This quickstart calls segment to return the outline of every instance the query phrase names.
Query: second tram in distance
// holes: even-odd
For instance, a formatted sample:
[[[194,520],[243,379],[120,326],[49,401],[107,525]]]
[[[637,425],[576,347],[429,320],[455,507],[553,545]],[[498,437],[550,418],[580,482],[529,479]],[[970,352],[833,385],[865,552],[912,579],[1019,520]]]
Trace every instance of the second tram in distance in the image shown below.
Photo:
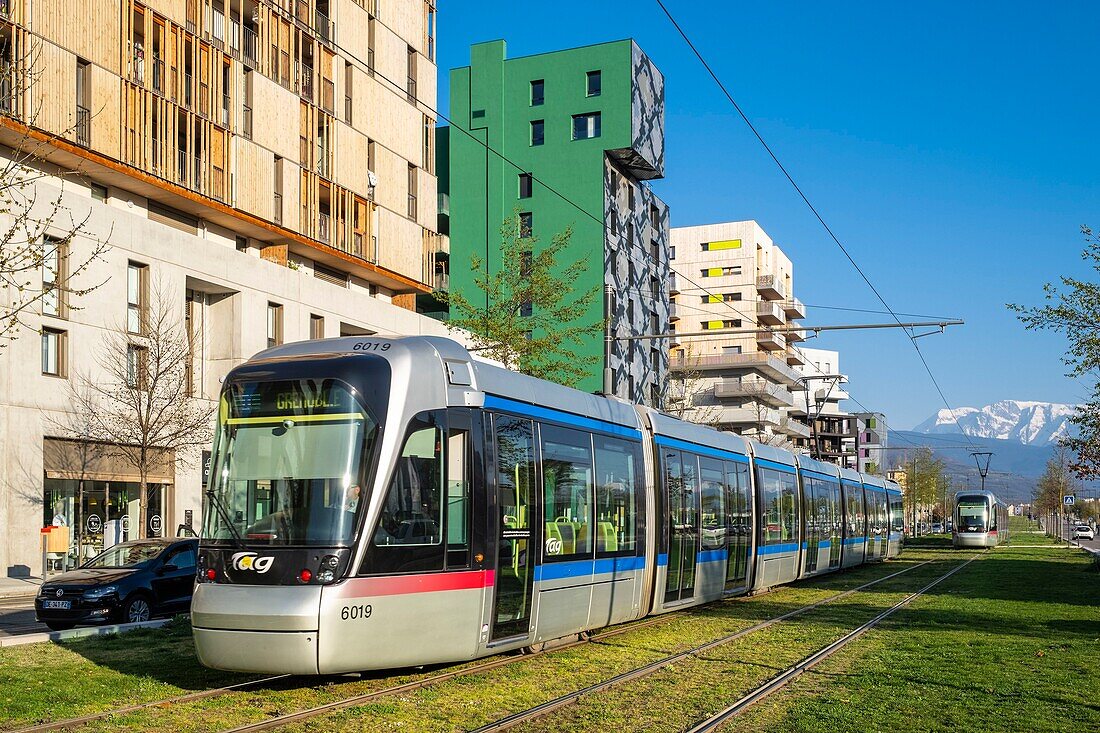
[[[1008,518],[1009,514],[1007,506],[996,498],[994,494],[987,491],[966,491],[956,494],[953,516],[952,538],[954,547],[993,547],[1009,542]]]
[[[599,627],[683,608],[897,555],[902,547],[901,491],[892,483],[677,419],[621,400],[581,392],[479,362],[454,340],[426,337],[384,339],[372,337],[303,342],[271,348],[230,372],[221,397],[191,616],[199,659],[219,669],[277,673],[324,674],[464,660],[530,646]]]

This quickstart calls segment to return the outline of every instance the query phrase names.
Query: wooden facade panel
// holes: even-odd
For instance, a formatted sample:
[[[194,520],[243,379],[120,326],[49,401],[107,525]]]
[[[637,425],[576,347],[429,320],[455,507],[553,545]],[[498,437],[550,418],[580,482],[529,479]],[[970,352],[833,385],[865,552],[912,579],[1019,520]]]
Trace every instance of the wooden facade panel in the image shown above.
[[[368,138],[345,124],[337,122],[334,126],[336,137],[335,183],[363,197],[367,196],[369,189],[366,161],[368,157]]]
[[[404,43],[425,54],[426,22],[427,4],[422,0],[411,0],[406,2],[394,3],[386,3],[385,16],[385,23],[398,36],[404,39]]]
[[[380,24],[376,24],[375,37],[375,63],[376,75],[383,77],[380,82],[397,86],[399,90],[404,90],[408,76],[407,57],[408,44],[406,40],[396,35],[388,28]]]
[[[121,55],[120,50],[127,45],[123,42],[120,21],[122,14],[122,0],[36,0],[30,6],[34,31],[72,53],[115,73],[119,73]]]
[[[232,138],[234,147],[232,156],[234,163],[237,208],[250,212],[269,221],[273,219],[274,183],[274,155],[253,142],[238,136]]]
[[[292,163],[287,159],[283,160],[283,192],[282,196],[283,202],[283,226],[296,231],[302,231],[300,224],[300,204],[301,198],[300,194],[301,188],[300,184],[301,174],[300,167]]]
[[[356,124],[367,136],[393,151],[410,162],[420,165],[422,156],[421,145],[422,114],[402,97],[384,88],[374,79],[367,78],[363,87],[367,117],[364,125]]]
[[[418,193],[417,221],[422,227],[435,231],[438,225],[437,179],[420,169],[417,177]]]
[[[122,84],[117,76],[103,69],[94,66],[90,68],[91,78],[91,144],[93,148],[102,152],[116,160],[121,159],[122,124],[121,120],[122,98]]]
[[[30,76],[29,84],[30,108],[26,119],[33,125],[48,132],[72,139],[75,135],[76,111],[76,56],[54,44],[40,40],[32,44],[29,52],[34,64],[34,70]]]
[[[330,6],[333,12],[332,16],[336,24],[337,39],[341,47],[341,53],[352,57],[360,67],[365,67],[368,55],[368,13],[352,0],[332,0]]]
[[[375,201],[382,207],[403,214],[407,208],[407,191],[408,162],[391,151],[381,146],[376,146],[375,161],[379,183],[375,191]]]
[[[422,229],[417,223],[390,211],[380,210],[378,218],[378,264],[419,281],[422,276],[423,240]]]
[[[149,8],[161,16],[166,18],[180,27],[184,27],[186,23],[186,12],[188,0],[147,0],[143,3]]]
[[[276,155],[296,161],[299,157],[299,131],[297,121],[299,105],[299,99],[297,95],[260,74],[253,74],[253,140],[262,146],[271,149]]]

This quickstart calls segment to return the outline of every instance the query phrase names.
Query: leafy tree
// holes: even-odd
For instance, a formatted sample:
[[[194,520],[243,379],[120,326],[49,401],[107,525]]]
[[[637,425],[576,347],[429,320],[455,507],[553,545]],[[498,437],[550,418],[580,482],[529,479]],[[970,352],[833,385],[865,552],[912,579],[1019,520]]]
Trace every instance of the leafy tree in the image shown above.
[[[918,522],[926,518],[932,508],[937,504],[942,488],[942,478],[944,470],[944,461],[934,458],[931,448],[921,447],[916,452],[914,456],[901,465],[906,474],[906,483],[904,499],[911,526],[915,527]]]
[[[554,236],[549,246],[538,247],[538,238],[521,229],[518,212],[505,220],[500,229],[502,267],[493,273],[486,272],[486,263],[476,255],[472,256],[470,265],[477,288],[487,296],[488,305],[476,304],[464,293],[452,291],[436,295],[450,307],[449,328],[472,333],[475,347],[489,357],[527,374],[574,387],[600,359],[596,355],[582,356],[574,352],[584,337],[602,334],[604,324],[603,319],[588,323],[577,322],[588,310],[599,291],[597,287],[579,295],[573,295],[575,281],[589,266],[584,260],[578,260],[562,268],[557,262],[570,244],[573,229],[569,228]]]
[[[1068,377],[1091,377],[1094,382],[1091,397],[1083,404],[1078,406],[1076,414],[1069,421],[1078,428],[1078,436],[1062,438],[1061,443],[1075,453],[1078,458],[1069,466],[1079,478],[1100,478],[1100,382],[1095,381],[1100,374],[1100,284],[1068,277],[1060,277],[1060,286],[1048,282],[1043,286],[1045,305],[1030,307],[1017,304],[1008,304],[1028,330],[1049,330],[1065,334],[1069,342],[1069,349],[1062,361],[1069,367]],[[1089,227],[1081,227],[1086,244],[1081,257],[1100,274],[1100,240]]]
[[[1061,446],[1055,450],[1053,456],[1048,460],[1045,472],[1036,485],[1035,492],[1034,508],[1035,512],[1041,515],[1052,514],[1060,514],[1063,510],[1063,497],[1067,494],[1074,494],[1081,485],[1073,473],[1067,447]]]
[[[211,424],[215,408],[193,396],[190,368],[193,352],[182,314],[173,304],[171,296],[164,284],[154,284],[150,304],[142,318],[141,335],[130,334],[125,326],[120,326],[106,337],[97,356],[98,365],[106,378],[84,374],[79,375],[70,388],[78,432],[71,437],[100,444],[106,453],[130,465],[139,476],[139,538],[147,537],[149,476],[173,460],[187,465],[196,455],[197,449],[208,444],[212,437]]]

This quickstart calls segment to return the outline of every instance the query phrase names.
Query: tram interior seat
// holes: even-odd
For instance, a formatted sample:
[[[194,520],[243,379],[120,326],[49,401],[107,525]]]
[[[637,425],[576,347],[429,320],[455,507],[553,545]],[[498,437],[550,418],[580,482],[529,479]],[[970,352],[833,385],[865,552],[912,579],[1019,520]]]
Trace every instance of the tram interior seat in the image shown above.
[[[597,523],[597,552],[613,552],[617,551],[618,540],[614,524],[606,521],[601,521]]]

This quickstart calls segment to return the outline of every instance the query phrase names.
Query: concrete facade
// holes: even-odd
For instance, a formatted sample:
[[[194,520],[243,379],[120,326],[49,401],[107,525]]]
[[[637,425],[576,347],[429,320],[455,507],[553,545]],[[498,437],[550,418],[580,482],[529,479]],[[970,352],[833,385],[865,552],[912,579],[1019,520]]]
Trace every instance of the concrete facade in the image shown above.
[[[798,344],[805,334],[797,329],[797,321],[805,316],[805,308],[793,294],[793,267],[789,258],[754,220],[672,228],[674,282],[671,309],[672,330],[679,334],[672,340],[670,368],[676,401],[672,406],[687,418],[781,446],[809,435],[808,427],[790,416],[803,388],[795,367],[805,362]]]

